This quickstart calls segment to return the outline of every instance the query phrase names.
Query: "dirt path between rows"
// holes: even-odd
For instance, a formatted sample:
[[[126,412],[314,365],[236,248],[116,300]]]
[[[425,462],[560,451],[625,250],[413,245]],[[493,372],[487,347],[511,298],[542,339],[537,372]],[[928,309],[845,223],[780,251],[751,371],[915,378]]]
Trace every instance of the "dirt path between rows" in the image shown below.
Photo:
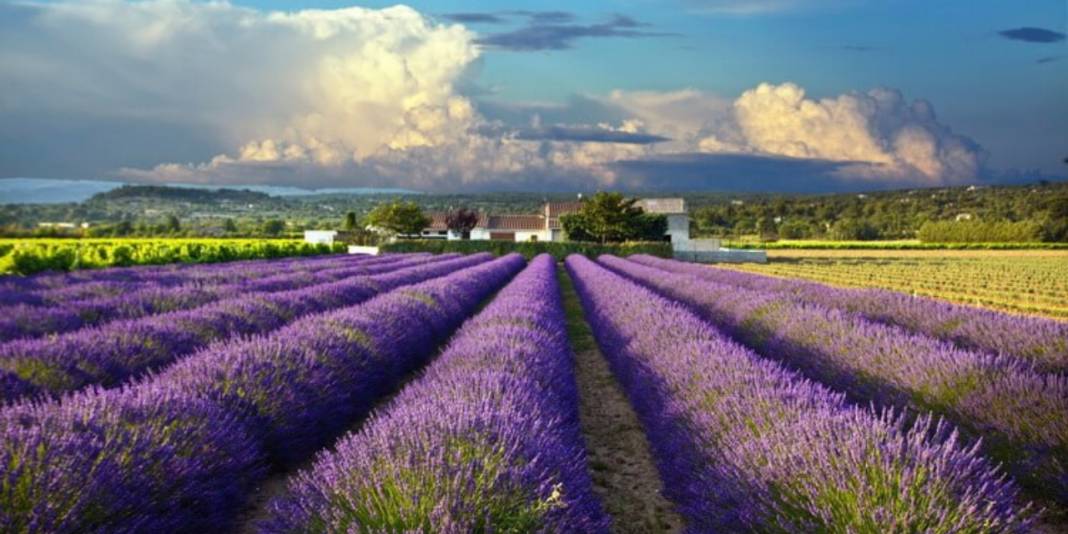
[[[611,372],[608,363],[600,352],[582,310],[581,304],[565,271],[561,268],[558,273],[563,292],[569,335],[576,358],[575,370],[579,391],[580,424],[586,444],[589,470],[595,490],[613,521],[615,533],[648,533],[681,532],[684,522],[661,492],[662,486],[648,443],[637,416]]]

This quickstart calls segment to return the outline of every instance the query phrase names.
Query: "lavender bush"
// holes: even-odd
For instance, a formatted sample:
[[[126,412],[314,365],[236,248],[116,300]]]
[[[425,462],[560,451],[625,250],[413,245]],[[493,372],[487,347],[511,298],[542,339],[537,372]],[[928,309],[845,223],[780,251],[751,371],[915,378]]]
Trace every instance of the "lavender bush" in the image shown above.
[[[270,276],[238,269],[226,271],[225,283],[213,285],[191,284],[176,286],[165,286],[129,284],[121,295],[65,302],[47,302],[42,305],[19,304],[0,307],[0,341],[38,337],[48,334],[59,334],[85,327],[122,319],[133,319],[167,312],[193,308],[228,298],[294,289],[332,282],[354,276],[376,274],[429,261],[427,256],[406,258],[394,256],[380,260],[362,261],[321,270],[311,271],[289,267],[290,271]]]
[[[234,269],[246,269],[252,271],[270,272],[278,267],[296,263],[309,266],[326,265],[340,261],[350,261],[356,258],[334,255],[325,255],[313,257],[292,257],[273,259],[242,260],[209,264],[181,263],[173,263],[161,265],[146,265],[75,271],[62,273],[44,273],[27,276],[8,276],[0,277],[0,291],[10,291],[31,292],[55,290],[63,291],[68,288],[85,284],[113,281],[126,283],[139,282],[176,285],[196,281],[212,281],[225,279],[227,271]]]
[[[21,404],[0,410],[0,522],[0,531],[30,533],[77,532],[163,532],[212,530],[232,512],[251,481],[263,473],[262,453],[240,420],[211,401],[193,398],[168,384],[157,383],[141,387],[107,391],[92,389],[67,398],[62,404]]]
[[[122,280],[107,272],[116,267],[97,271],[103,274],[109,274],[108,279],[89,281],[73,282],[62,286],[31,290],[27,294],[37,298],[41,304],[51,305],[87,299],[121,295],[132,287],[170,287],[184,285],[209,286],[233,282],[233,272],[251,276],[267,276],[279,273],[314,272],[327,269],[373,263],[379,261],[378,257],[340,255],[309,258],[291,258],[263,261],[249,261],[192,266],[179,271],[158,273],[155,277],[146,271]]]
[[[415,256],[390,255],[378,256],[357,256],[341,255],[322,258],[291,258],[266,262],[251,262],[212,264],[213,269],[208,272],[193,268],[173,274],[152,278],[145,276],[128,280],[107,280],[76,283],[61,287],[31,291],[27,293],[37,298],[41,304],[48,305],[63,304],[91,299],[119,296],[133,289],[162,288],[181,286],[210,287],[233,284],[235,280],[268,278],[283,275],[311,274],[349,267],[368,266],[396,261]],[[202,265],[203,270],[210,266]]]
[[[422,283],[393,290],[360,305],[301,320],[283,330],[204,351],[167,372],[120,390],[92,389],[47,403],[22,402],[0,410],[0,483],[0,530],[26,532],[177,532],[223,531],[231,526],[245,489],[262,480],[268,462],[295,459],[336,434],[335,430],[370,409],[370,403],[433,354],[435,348],[487,297],[523,266],[522,257],[511,255]]]
[[[157,315],[130,321],[119,321],[54,337],[13,341],[0,345],[0,370],[12,374],[37,393],[54,396],[93,384],[113,386],[152,369],[166,364],[216,341],[236,336],[267,332],[278,328],[301,316],[355,304],[384,291],[436,277],[489,260],[490,254],[443,258],[377,275],[357,277],[295,290],[228,299],[195,309]],[[0,390],[0,401],[17,399],[28,393],[24,388]]]
[[[301,458],[322,444],[323,436],[331,436],[356,414],[367,409],[402,377],[425,362],[432,350],[459,326],[479,302],[510,279],[525,263],[520,255],[509,256],[417,285],[403,287],[358,306],[302,319],[271,335],[220,345],[179,362],[163,374],[160,379],[182,384],[185,390],[198,391],[253,419],[274,459]],[[318,425],[320,432],[308,431]]]
[[[925,417],[911,427],[891,412],[875,412],[852,406],[841,396],[737,345],[679,304],[659,296],[577,255],[566,260],[598,342],[638,413],[649,435],[666,488],[693,531],[870,532],[1025,532],[1029,526],[1028,510],[1015,506],[1016,489],[972,448],[961,446],[951,428]]]
[[[632,261],[674,272],[693,275],[715,282],[748,289],[789,295],[801,301],[858,314],[867,319],[893,325],[951,342],[962,348],[1012,356],[1034,363],[1040,370],[1063,373],[1068,372],[1068,323],[1055,320],[1007,314],[923,297],[912,297],[902,293],[880,289],[844,289],[802,280],[779,278],[716,268],[644,255],[628,257]]]
[[[930,411],[946,416],[971,435],[983,437],[986,452],[1005,463],[1016,478],[1039,496],[1068,502],[1068,376],[1041,373],[1013,358],[966,351],[945,342],[867,320],[839,310],[802,303],[778,293],[755,291],[654,268],[614,257],[602,256],[599,260],[612,269],[694,308],[699,314],[760,353],[781,360],[834,389],[848,393],[856,399],[923,412]]]
[[[585,454],[578,425],[577,394],[561,299],[551,256],[540,255],[503,290],[484,311],[466,323],[422,378],[406,387],[386,410],[366,424],[361,431],[343,438],[333,451],[320,456],[315,466],[291,479],[288,493],[271,504],[271,519],[261,526],[262,532],[431,531],[466,532],[605,532],[608,526],[585,469]]]

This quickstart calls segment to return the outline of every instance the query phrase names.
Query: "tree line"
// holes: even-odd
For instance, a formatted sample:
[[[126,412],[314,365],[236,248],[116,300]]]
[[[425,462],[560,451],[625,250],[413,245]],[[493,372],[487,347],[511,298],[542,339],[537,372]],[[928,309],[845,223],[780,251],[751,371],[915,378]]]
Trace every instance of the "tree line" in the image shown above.
[[[1040,183],[1035,185],[1007,187],[963,187],[893,191],[857,194],[790,196],[758,195],[730,197],[721,196],[688,198],[689,203],[698,207],[691,213],[694,235],[717,237],[755,236],[764,240],[783,239],[873,240],[888,239],[918,239],[935,242],[1011,241],[1016,242],[1068,242],[1068,183]]]

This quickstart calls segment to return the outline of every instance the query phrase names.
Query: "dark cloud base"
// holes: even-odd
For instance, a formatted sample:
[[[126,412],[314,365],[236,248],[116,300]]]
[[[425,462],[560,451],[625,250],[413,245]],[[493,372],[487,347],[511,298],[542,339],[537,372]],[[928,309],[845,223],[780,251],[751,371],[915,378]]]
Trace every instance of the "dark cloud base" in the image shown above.
[[[649,25],[627,16],[618,14],[605,22],[591,25],[561,23],[558,19],[531,18],[527,25],[510,31],[489,34],[477,40],[479,44],[497,49],[522,52],[552,50],[564,50],[573,48],[575,41],[582,38],[641,38],[678,36],[674,33],[653,32],[640,29]]]
[[[638,190],[751,192],[790,192],[794,193],[835,192],[857,189],[870,189],[877,185],[870,181],[846,180],[832,174],[850,163],[741,154],[678,154],[648,159],[620,161],[612,165],[624,188]]]
[[[452,175],[439,176],[433,182],[415,183],[398,175],[390,176],[377,175],[369,167],[352,167],[325,174],[315,166],[262,163],[224,166],[220,175],[203,175],[197,183],[217,187],[268,186],[294,186],[309,189],[336,188],[399,188],[434,193],[520,192],[535,193],[562,193],[585,192],[607,189],[628,192],[695,192],[812,194],[872,191],[971,184],[1000,185],[1036,183],[1040,180],[1059,181],[1068,179],[1062,176],[1050,176],[1035,172],[990,175],[963,183],[943,184],[921,179],[873,179],[849,175],[849,167],[862,163],[790,158],[750,154],[701,154],[691,153],[616,162],[607,167],[615,173],[617,180],[608,186],[592,174],[581,170],[551,167],[534,172],[507,173],[471,181]],[[144,183],[174,183],[174,179],[142,175],[140,179],[127,175],[126,180]]]
[[[1064,33],[1054,31],[1042,28],[1030,27],[1023,27],[1014,29],[1002,30],[997,33],[1005,39],[1036,43],[1051,43],[1063,41],[1066,38]]]
[[[992,185],[1017,185],[1048,181],[1068,181],[1068,176],[1050,176],[1037,171],[1025,172],[1004,172],[985,175],[965,183],[939,184],[922,179],[870,179],[848,174],[849,167],[860,163],[741,154],[680,154],[648,159],[616,162],[613,166],[620,178],[620,189],[631,191],[724,192],[751,193],[831,193],[858,192],[973,184]]]

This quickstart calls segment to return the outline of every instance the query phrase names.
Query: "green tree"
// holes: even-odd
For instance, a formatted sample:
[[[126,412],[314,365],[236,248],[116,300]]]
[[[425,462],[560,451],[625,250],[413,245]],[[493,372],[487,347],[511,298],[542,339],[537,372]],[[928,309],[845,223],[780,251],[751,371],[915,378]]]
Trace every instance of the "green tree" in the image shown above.
[[[343,229],[347,231],[352,231],[356,230],[359,226],[357,215],[355,211],[350,211],[346,213],[343,225]]]
[[[661,214],[643,213],[633,221],[632,230],[624,239],[644,241],[662,241],[666,239],[667,225],[667,218]]]
[[[230,234],[236,233],[238,230],[237,226],[234,220],[230,218],[226,218],[223,222],[223,231]]]
[[[849,218],[844,218],[835,222],[832,226],[830,232],[832,238],[838,240],[875,240],[880,238],[879,230],[866,220]]]
[[[284,232],[286,225],[284,221],[276,219],[269,219],[263,223],[263,231],[266,235],[277,236]]]
[[[115,225],[113,229],[114,236],[122,237],[131,235],[134,231],[134,228],[132,224],[129,220],[122,220]]]
[[[630,240],[662,240],[666,229],[666,218],[661,215],[645,214],[641,208],[635,205],[638,199],[624,197],[621,193],[598,192],[590,200],[586,201],[577,213],[561,216],[561,224],[569,239],[573,241],[598,241],[602,243]]]
[[[179,219],[176,215],[172,214],[167,216],[166,221],[164,225],[164,231],[171,233],[176,233],[180,232],[181,228],[181,224]]]
[[[756,229],[762,240],[767,240],[772,241],[778,239],[778,229],[774,219],[770,216],[762,216],[757,219],[756,225]]]
[[[782,223],[779,228],[779,233],[782,238],[789,239],[804,239],[813,237],[814,233],[810,225],[800,220],[789,220]]]
[[[431,220],[425,215],[417,204],[411,201],[405,202],[397,200],[391,202],[378,204],[365,218],[366,224],[375,228],[384,233],[398,235],[417,235],[430,224]]]

